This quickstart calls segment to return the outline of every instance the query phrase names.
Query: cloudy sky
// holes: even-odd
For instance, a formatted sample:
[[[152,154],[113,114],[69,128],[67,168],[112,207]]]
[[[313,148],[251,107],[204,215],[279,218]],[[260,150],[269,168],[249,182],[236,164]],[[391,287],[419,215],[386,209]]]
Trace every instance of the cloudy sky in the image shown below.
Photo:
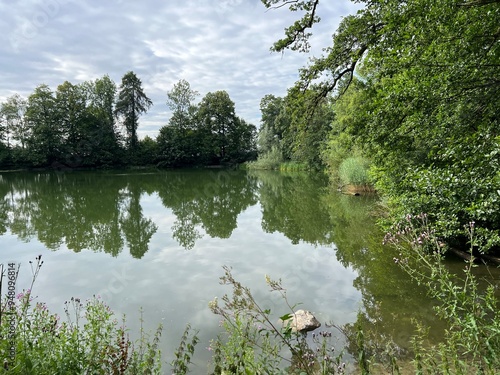
[[[258,126],[260,118],[259,104],[262,97],[267,94],[283,96],[288,88],[296,81],[298,69],[306,63],[309,56],[293,52],[279,54],[268,51],[272,43],[283,35],[283,29],[300,16],[285,8],[267,11],[260,0],[146,0],[139,1],[121,0],[0,0],[0,33],[2,40],[0,44],[0,103],[15,92],[27,97],[41,83],[47,84],[54,90],[66,80],[74,84],[108,75],[119,85],[124,74],[132,69],[141,80],[146,93],[154,102],[154,106],[140,120],[139,135],[156,136],[158,129],[168,121],[170,114],[165,104],[167,91],[181,79],[187,80],[200,94],[199,99],[207,93],[225,89],[235,103],[237,115]],[[322,47],[327,46],[341,18],[356,11],[356,5],[347,0],[334,0],[320,4],[319,14],[323,21],[314,27],[314,33],[312,54],[320,55]]]

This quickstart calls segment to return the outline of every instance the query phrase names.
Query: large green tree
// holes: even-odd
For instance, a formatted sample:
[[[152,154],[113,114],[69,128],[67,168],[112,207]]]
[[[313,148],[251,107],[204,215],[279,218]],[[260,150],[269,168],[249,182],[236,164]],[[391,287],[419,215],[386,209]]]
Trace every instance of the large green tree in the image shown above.
[[[200,131],[202,134],[203,143],[208,147],[213,156],[213,162],[241,162],[247,159],[255,150],[255,144],[254,139],[256,131],[255,126],[247,123],[236,116],[235,111],[235,105],[226,91],[208,92],[200,103],[198,111],[198,118],[200,122]]]
[[[117,116],[122,116],[124,125],[128,136],[127,142],[128,146],[133,154],[138,144],[137,129],[140,115],[147,112],[153,103],[146,95],[143,90],[141,81],[134,72],[130,71],[123,76],[118,95],[118,99],[116,103],[115,112]]]
[[[260,103],[261,119],[261,125],[259,129],[258,139],[259,151],[261,153],[267,153],[274,147],[280,147],[283,139],[285,131],[289,125],[290,120],[288,115],[286,117],[286,108],[284,99],[271,94],[263,96]]]
[[[27,124],[32,134],[28,140],[29,158],[34,165],[48,165],[60,159],[62,153],[63,143],[63,133],[56,109],[56,99],[51,89],[46,85],[42,84],[35,89],[34,93],[29,96],[25,117]]]
[[[199,94],[197,91],[192,89],[188,81],[182,79],[174,85],[172,89],[167,94],[167,99],[166,103],[168,107],[172,112],[172,116],[168,125],[181,129],[193,128],[193,118],[196,111],[196,107],[194,103]]]
[[[228,159],[230,151],[229,147],[229,135],[236,130],[236,124],[235,105],[226,91],[208,92],[203,98],[200,104],[198,114],[203,127],[207,133],[206,141],[210,144],[216,160],[219,161],[224,161]]]
[[[305,93],[292,87],[285,98],[276,97],[272,95],[267,95],[262,98],[260,107],[262,116],[258,139],[260,158],[266,158],[272,154],[278,153],[283,161],[293,161],[302,163],[311,169],[321,169],[323,165],[320,156],[320,149],[329,130],[333,115],[329,99],[323,97],[315,106],[315,111],[310,111],[310,103],[312,99],[317,100],[315,93],[308,89]]]
[[[115,103],[117,88],[113,80],[107,74],[101,78],[86,83],[87,96],[88,106],[87,110],[93,126],[89,141],[92,146],[94,158],[98,165],[112,165],[118,163],[121,159],[120,136],[116,127],[114,112],[115,112]]]
[[[344,18],[333,35],[332,44],[325,49],[325,55],[311,60],[309,65],[301,69],[297,90],[314,92],[312,107],[332,93],[338,97],[350,90],[355,90],[349,107],[352,114],[350,120],[334,125],[335,132],[347,132],[372,160],[378,189],[387,196],[394,215],[401,216],[406,212],[426,212],[439,236],[459,245],[466,239],[462,227],[473,220],[476,224],[477,244],[485,250],[500,246],[500,126],[499,122],[500,82],[500,50],[498,23],[500,16],[500,1],[417,0],[405,1],[359,1],[365,6],[358,13]],[[284,38],[275,43],[273,50],[280,51],[286,49],[307,50],[311,26],[319,21],[320,7],[319,0],[302,1],[262,0],[268,8],[289,5],[291,9],[304,12],[302,18],[286,29]],[[361,83],[355,87],[351,84],[357,77]],[[348,119],[344,111],[340,118]]]
[[[180,166],[198,164],[203,164],[205,157],[200,151],[204,149],[201,144],[200,134],[198,130],[197,111],[197,107],[194,103],[195,98],[199,95],[197,91],[193,90],[190,85],[186,80],[179,80],[167,94],[167,106],[172,111],[172,115],[167,125],[161,128],[157,139],[159,150],[159,156],[161,165],[174,166]]]
[[[18,143],[24,149],[26,145],[26,142],[29,136],[29,132],[24,117],[27,105],[27,100],[18,94],[14,94],[1,104],[0,110],[3,122],[6,140],[8,145],[12,144],[13,141]]]
[[[90,149],[85,144],[86,133],[85,124],[88,120],[86,111],[87,99],[82,85],[75,85],[67,81],[58,86],[55,94],[56,104],[55,109],[61,130],[64,143],[64,154],[63,158],[67,161],[72,162],[77,161],[79,165],[81,160]]]

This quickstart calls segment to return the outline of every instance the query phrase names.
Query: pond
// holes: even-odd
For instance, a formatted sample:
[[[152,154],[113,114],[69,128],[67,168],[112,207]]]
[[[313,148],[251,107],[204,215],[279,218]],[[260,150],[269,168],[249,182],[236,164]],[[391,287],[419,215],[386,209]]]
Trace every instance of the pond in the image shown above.
[[[132,337],[139,331],[139,308],[143,309],[144,329],[154,331],[160,322],[164,325],[161,347],[165,361],[170,361],[187,322],[200,331],[193,373],[206,374],[210,353],[207,348],[219,332],[219,318],[209,311],[208,302],[230,291],[218,283],[224,265],[232,267],[233,275],[252,290],[263,306],[282,314],[287,312],[285,307],[269,294],[264,275],[282,281],[291,303],[302,303],[301,308],[312,311],[323,324],[341,325],[356,322],[360,311],[367,327],[378,335],[390,337],[404,349],[415,329],[411,321],[413,317],[432,327],[431,334],[439,336],[441,323],[435,321],[432,306],[423,289],[414,284],[394,263],[392,250],[381,245],[383,234],[378,231],[372,214],[377,203],[374,197],[353,197],[330,191],[324,178],[309,174],[259,171],[201,170],[175,170],[171,171],[15,172],[0,173],[0,264],[13,261],[22,265],[17,291],[29,286],[31,275],[29,261],[41,254],[44,263],[33,292],[53,310],[63,315],[64,302],[75,296],[83,300],[99,294],[119,315],[126,314]]]

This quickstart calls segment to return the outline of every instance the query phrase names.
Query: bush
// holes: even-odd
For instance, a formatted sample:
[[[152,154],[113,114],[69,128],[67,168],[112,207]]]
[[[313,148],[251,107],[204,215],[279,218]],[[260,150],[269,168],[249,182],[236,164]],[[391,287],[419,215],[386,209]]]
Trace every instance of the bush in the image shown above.
[[[282,286],[280,281],[275,281],[266,276],[266,282],[271,291],[279,294],[287,311],[283,316],[274,316],[275,312],[260,305],[255,299],[251,291],[234,278],[229,267],[224,267],[225,274],[221,279],[221,284],[232,286],[232,296],[224,295],[222,299],[223,305],[216,299],[209,304],[211,311],[222,317],[226,336],[220,336],[212,342],[211,347],[213,351],[214,374],[303,374],[307,375],[318,374],[345,374],[345,364],[343,360],[343,351],[337,354],[331,344],[332,332],[327,330],[312,335],[312,346],[308,343],[306,334],[292,330],[290,323],[296,305],[290,305],[286,295],[286,291]]]

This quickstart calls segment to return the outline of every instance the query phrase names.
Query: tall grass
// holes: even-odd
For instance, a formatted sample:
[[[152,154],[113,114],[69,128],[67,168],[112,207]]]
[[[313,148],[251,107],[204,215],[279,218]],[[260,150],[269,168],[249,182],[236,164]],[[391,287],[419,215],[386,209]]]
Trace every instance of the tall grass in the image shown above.
[[[287,161],[289,162],[281,163],[279,167],[280,171],[291,171],[289,172],[298,171],[305,171],[309,169],[307,165],[305,163],[301,163],[292,161]]]
[[[246,163],[248,169],[273,170],[279,170],[280,166],[283,161],[283,158],[281,152],[278,147],[272,147],[272,149],[266,153],[260,155],[256,161]]]
[[[43,263],[40,255],[35,262],[30,262],[32,273],[32,281],[30,287],[17,294],[13,293],[19,270],[6,269],[0,264],[0,359],[0,374],[44,375],[49,374],[117,374],[121,375],[134,374],[162,374],[159,342],[162,329],[161,324],[152,336],[141,330],[139,339],[134,342],[130,340],[124,317],[117,317],[105,302],[97,298],[92,298],[84,302],[77,298],[72,298],[65,303],[65,317],[50,312],[45,304],[34,300],[32,290]],[[189,363],[191,350],[197,342],[196,336],[191,338],[183,336],[180,348],[176,353],[181,353],[185,361]],[[9,291],[2,300],[1,281],[7,276]],[[173,363],[174,368],[180,368],[179,363]]]
[[[347,185],[368,186],[370,183],[368,174],[368,170],[369,164],[367,160],[362,157],[349,157],[342,162],[339,167],[338,175],[340,180],[343,185]]]

